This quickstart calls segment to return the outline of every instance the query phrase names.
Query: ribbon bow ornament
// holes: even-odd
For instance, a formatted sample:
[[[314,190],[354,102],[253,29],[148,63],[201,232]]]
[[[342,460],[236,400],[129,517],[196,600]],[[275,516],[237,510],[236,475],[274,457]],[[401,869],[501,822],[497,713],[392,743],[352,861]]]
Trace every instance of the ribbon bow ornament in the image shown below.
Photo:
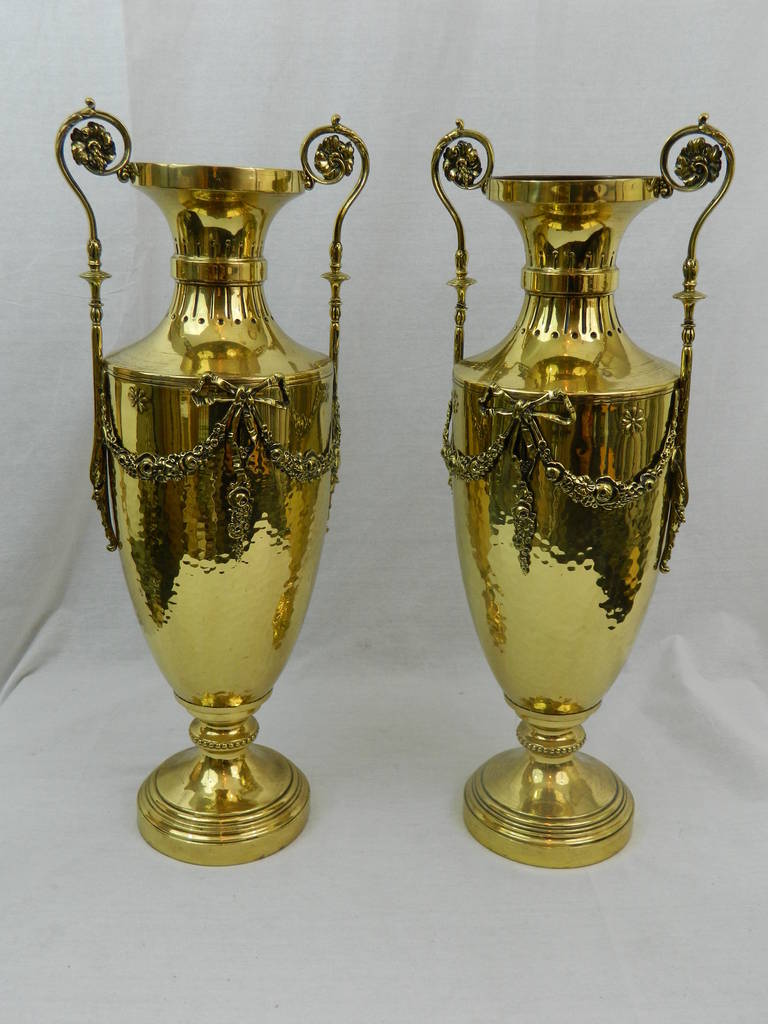
[[[258,405],[264,405],[276,408],[287,408],[291,404],[283,376],[277,373],[252,386],[238,386],[211,372],[202,375],[198,383],[190,394],[196,406],[212,406],[218,403],[229,403],[229,409],[224,421],[227,441],[230,445],[235,472],[243,469],[253,448],[263,437],[265,431],[258,414]],[[251,445],[241,443],[241,427],[245,428]],[[277,390],[277,397],[272,393]]]
[[[519,466],[520,480],[514,487],[514,506],[512,510],[513,540],[522,572],[526,574],[530,571],[531,549],[537,523],[531,478],[538,460],[545,461],[546,475],[550,480],[550,465],[560,465],[553,462],[551,450],[542,433],[538,420],[547,420],[562,426],[571,426],[575,421],[575,410],[569,397],[563,390],[551,390],[532,400],[520,400],[504,389],[489,387],[479,404],[481,412],[489,417],[495,415],[509,419],[509,426],[501,434],[506,436],[504,447],[509,446]]]
[[[275,408],[288,408],[290,401],[282,375],[273,375],[252,386],[237,386],[213,373],[205,373],[190,394],[196,406],[212,406],[218,403],[229,403],[229,408],[223,422],[226,440],[231,456],[234,479],[227,488],[226,497],[229,513],[227,532],[233,543],[235,557],[239,559],[250,527],[253,509],[253,491],[246,467],[255,447],[262,442],[268,451],[274,443],[271,435],[261,422],[258,410],[259,404]]]

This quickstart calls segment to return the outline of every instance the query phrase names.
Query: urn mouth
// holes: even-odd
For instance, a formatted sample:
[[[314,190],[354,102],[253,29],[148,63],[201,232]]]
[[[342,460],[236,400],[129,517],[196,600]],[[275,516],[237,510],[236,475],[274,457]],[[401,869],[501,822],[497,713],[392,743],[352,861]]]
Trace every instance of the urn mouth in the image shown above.
[[[134,165],[137,172],[136,185],[144,187],[189,190],[194,190],[280,194],[298,194],[305,190],[304,174],[300,170],[277,168],[245,167],[187,164],[138,162]]]
[[[486,187],[486,193],[489,199],[498,202],[546,203],[561,204],[565,203],[648,202],[658,197],[658,178],[653,176],[538,175],[492,176]]]

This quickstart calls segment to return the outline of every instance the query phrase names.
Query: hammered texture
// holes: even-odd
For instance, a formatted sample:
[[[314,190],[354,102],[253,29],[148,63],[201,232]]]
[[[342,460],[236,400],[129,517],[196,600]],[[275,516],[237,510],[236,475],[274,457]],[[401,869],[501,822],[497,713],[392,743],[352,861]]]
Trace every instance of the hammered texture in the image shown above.
[[[522,573],[514,542],[514,512],[519,499],[520,468],[507,453],[486,479],[453,482],[456,531],[464,582],[473,619],[491,667],[507,696],[520,707],[571,714],[594,706],[609,687],[626,658],[648,604],[655,582],[665,491],[663,479],[652,490],[621,510],[588,509],[574,502],[548,480],[541,464],[536,467],[530,481],[538,521],[532,541],[530,573]],[[620,402],[575,398],[576,420],[570,427],[543,421],[542,430],[557,460],[576,474],[627,480],[651,461],[664,439],[673,392]],[[480,413],[481,392],[456,386],[454,437],[464,452],[482,451],[501,426]],[[629,412],[643,421],[643,432],[628,432],[625,427]]]
[[[305,615],[323,543],[329,506],[330,474],[308,483],[297,482],[273,465],[261,447],[255,446],[247,466],[254,501],[241,553],[230,535],[227,492],[232,482],[231,456],[225,446],[194,474],[166,483],[135,479],[116,466],[115,493],[122,565],[136,612],[156,660],[177,694],[192,704],[208,707],[234,707],[261,699],[269,693],[290,652]],[[207,435],[226,409],[219,406],[195,406],[186,387],[141,385],[147,399],[142,412],[131,399],[131,384],[110,374],[111,403],[123,444],[135,451],[163,454],[189,448]],[[262,413],[271,433],[294,452],[326,447],[331,417],[329,388],[318,375],[315,382],[289,386],[290,407]]]

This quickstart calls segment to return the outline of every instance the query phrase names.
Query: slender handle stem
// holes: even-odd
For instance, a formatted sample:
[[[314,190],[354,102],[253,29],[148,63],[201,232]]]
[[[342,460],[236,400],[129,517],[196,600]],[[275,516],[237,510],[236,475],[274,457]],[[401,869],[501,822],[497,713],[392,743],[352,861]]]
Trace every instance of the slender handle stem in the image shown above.
[[[86,98],[84,107],[71,115],[62,125],[57,133],[55,145],[56,158],[63,175],[83,206],[88,220],[89,237],[87,245],[88,271],[81,275],[89,284],[94,407],[94,433],[90,472],[93,495],[100,512],[109,551],[119,546],[116,523],[110,499],[111,484],[102,427],[101,398],[103,371],[103,347],[101,282],[111,276],[101,268],[102,247],[98,235],[95,214],[84,192],[75,179],[65,157],[65,147],[69,138],[73,161],[99,177],[114,174],[123,182],[133,180],[136,174],[135,166],[130,162],[131,142],[125,126],[112,115],[96,109],[94,100]],[[119,132],[123,143],[123,153],[117,161],[115,143],[103,123],[111,125]]]
[[[694,311],[696,302],[705,298],[704,294],[697,291],[698,261],[696,257],[696,246],[701,227],[729,188],[733,178],[735,163],[732,145],[722,132],[708,124],[708,114],[702,114],[697,124],[684,127],[672,134],[661,151],[660,164],[661,177],[657,181],[657,193],[667,198],[675,191],[696,191],[720,177],[723,156],[725,156],[726,168],[720,187],[697,219],[691,233],[683,266],[683,290],[675,295],[684,305],[684,322],[682,326],[683,354],[681,374],[684,378],[690,375],[690,351],[695,335]],[[673,173],[669,168],[670,155],[675,145],[682,139],[692,135],[697,136],[689,141],[678,153]]]
[[[356,148],[360,158],[360,170],[354,186],[342,205],[335,220],[330,251],[330,270],[323,275],[330,283],[331,290],[330,311],[330,333],[329,354],[333,362],[335,375],[338,365],[341,306],[340,294],[341,284],[350,278],[341,272],[342,252],[341,232],[344,219],[349,209],[365,185],[369,175],[370,163],[367,147],[357,133],[342,124],[339,115],[333,115],[330,124],[315,128],[304,141],[301,150],[301,161],[307,189],[312,188],[316,184],[335,184],[353,173]],[[324,136],[315,152],[312,167],[310,163],[310,148],[314,142]]]
[[[726,163],[725,173],[717,191],[697,219],[691,233],[683,266],[683,289],[674,296],[683,303],[682,343],[680,381],[680,399],[677,430],[677,447],[671,468],[670,483],[671,500],[663,534],[659,564],[661,572],[667,572],[676,535],[684,521],[689,492],[686,468],[687,425],[692,367],[692,348],[695,337],[695,305],[706,296],[696,288],[699,266],[696,254],[696,246],[701,228],[708,217],[724,196],[733,178],[735,162],[732,144],[721,131],[709,125],[707,114],[702,114],[697,124],[684,127],[672,134],[662,148],[660,159],[660,176],[656,183],[656,194],[667,198],[677,191],[696,191],[717,180],[721,173],[723,156]],[[677,156],[673,173],[669,167],[670,154],[678,142],[690,136],[695,136],[682,147]]]
[[[338,183],[353,173],[356,148],[360,159],[360,169],[354,186],[339,210],[335,220],[331,244],[329,249],[330,261],[329,271],[322,275],[330,283],[330,302],[329,353],[333,366],[332,427],[338,436],[340,421],[338,411],[338,363],[340,339],[341,301],[341,284],[350,277],[341,271],[343,249],[341,239],[342,227],[347,212],[366,184],[369,175],[370,161],[367,147],[358,134],[341,123],[340,115],[332,115],[331,123],[314,129],[305,139],[301,148],[301,161],[307,189],[313,188],[315,184],[325,185]],[[335,455],[331,481],[332,492],[338,480],[340,440],[336,435],[334,447]],[[323,138],[315,150],[313,161],[310,166],[310,148],[319,138]]]
[[[457,297],[454,321],[454,364],[462,359],[464,352],[464,330],[466,319],[466,291],[476,281],[468,276],[468,253],[466,247],[463,225],[457,211],[449,199],[440,180],[439,165],[442,157],[444,176],[450,181],[465,190],[484,189],[493,172],[494,155],[492,146],[488,138],[479,132],[465,129],[462,120],[457,120],[455,129],[448,133],[439,140],[433,153],[431,168],[432,183],[441,201],[451,216],[457,232],[457,248],[455,254],[455,277],[447,284],[456,289]],[[485,167],[484,171],[478,151],[467,139],[480,143],[485,152]]]

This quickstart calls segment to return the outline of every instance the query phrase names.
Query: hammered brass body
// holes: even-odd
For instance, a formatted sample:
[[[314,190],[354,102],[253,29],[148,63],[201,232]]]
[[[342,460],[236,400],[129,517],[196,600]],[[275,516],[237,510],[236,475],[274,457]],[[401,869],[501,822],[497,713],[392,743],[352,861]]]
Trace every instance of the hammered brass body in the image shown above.
[[[685,417],[690,366],[684,346],[682,369],[647,353],[630,339],[616,311],[617,249],[624,230],[635,215],[666,192],[665,178],[524,178],[492,176],[493,151],[488,140],[457,122],[457,129],[440,140],[433,156],[433,183],[457,226],[456,277],[450,283],[457,291],[452,399],[444,435],[443,455],[450,470],[459,561],[472,618],[486,656],[507,701],[522,720],[517,730],[522,746],[497,755],[472,774],[465,788],[464,818],[477,840],[503,856],[535,865],[565,867],[594,863],[620,850],[630,837],[634,806],[630,791],[608,766],[578,751],[586,738],[582,723],[595,711],[625,662],[647,609],[660,569],[665,569],[687,496],[684,474]],[[464,188],[478,188],[513,217],[525,241],[524,305],[515,325],[500,344],[476,356],[464,357],[468,257],[461,223],[438,178],[441,159],[445,177]],[[485,173],[474,145],[457,139],[478,141],[486,150]]]
[[[181,699],[202,709],[260,705],[269,695],[298,635],[312,590],[326,528],[330,485],[328,476],[305,484],[293,481],[273,469],[263,452],[254,452],[249,467],[258,487],[258,509],[241,557],[236,557],[228,530],[225,453],[221,452],[194,476],[166,483],[135,479],[116,466],[117,522],[122,539],[120,555],[128,586],[141,626],[158,664]],[[118,367],[109,362],[110,387],[117,425],[126,444],[162,455],[189,448],[211,431],[210,417],[220,411],[193,407],[185,388],[139,384],[147,404],[140,411],[130,402],[131,387]],[[327,441],[330,426],[329,385],[319,374],[315,382],[290,386],[291,410],[306,409],[307,427],[298,431],[295,419],[283,410],[272,413],[276,435],[295,450],[306,444],[317,449]]]
[[[569,713],[594,709],[617,675],[628,654],[653,591],[663,508],[663,490],[659,489],[628,508],[605,513],[586,512],[550,486],[540,465],[531,480],[539,521],[531,551],[532,565],[528,578],[522,575],[511,539],[509,468],[499,464],[487,480],[455,482],[453,490],[457,538],[463,578],[474,623],[491,667],[511,704],[526,710],[555,709]],[[577,418],[573,428],[553,428],[544,432],[560,462],[567,459],[595,477],[618,473],[626,467],[630,476],[640,471],[659,447],[668,421],[671,392],[628,402],[575,402]],[[461,412],[455,419],[455,437],[463,439],[468,452],[488,444],[488,424],[478,414],[479,393],[465,389],[457,379],[456,392]],[[625,435],[620,423],[627,409],[646,418],[647,437],[636,440]],[[547,622],[548,641],[545,646],[535,640],[543,620]]]
[[[117,516],[123,567],[139,620],[158,663],[180,698],[202,708],[260,704],[266,699],[295,641],[311,594],[326,528],[330,484],[329,475],[308,483],[298,483],[274,468],[263,449],[254,449],[248,466],[259,503],[242,556],[238,558],[228,531],[226,450],[222,449],[194,475],[166,483],[133,478],[116,465]],[[194,447],[226,412],[225,405],[199,406],[188,398],[201,373],[212,372],[237,385],[268,376],[281,368],[291,401],[286,408],[266,407],[261,416],[280,443],[294,451],[322,450],[329,441],[333,368],[329,357],[297,345],[277,326],[267,306],[262,284],[210,286],[178,282],[168,315],[147,338],[105,359],[116,426],[125,448],[164,456]],[[292,193],[243,193],[235,199],[170,187],[148,189],[171,221],[180,255],[242,250],[238,240],[246,237],[252,258],[260,258],[269,214],[302,188],[295,173]],[[151,177],[139,164],[139,188]]]
[[[230,538],[227,493],[232,473],[225,447],[194,474],[169,483],[135,478],[113,463],[120,556],[131,598],[152,653],[180,701],[195,718],[193,734],[212,745],[210,750],[193,748],[158,769],[143,786],[139,796],[139,827],[152,845],[181,859],[207,863],[231,863],[268,852],[294,837],[306,819],[310,789],[298,769],[276,752],[246,747],[237,758],[215,756],[214,744],[235,743],[250,735],[251,715],[270,695],[302,625],[316,575],[328,516],[330,476],[302,484],[276,469],[262,448],[255,446],[247,465],[256,502],[243,541]],[[106,359],[110,401],[119,437],[128,450],[163,456],[194,448],[227,412],[226,405],[197,406],[189,397],[201,374],[212,372],[237,386],[282,371],[291,401],[286,408],[266,407],[261,415],[278,442],[292,451],[322,450],[329,440],[333,368],[329,358],[291,341],[273,320],[260,282],[231,285],[178,281],[168,314],[148,337]],[[161,206],[173,230],[178,256],[259,260],[259,277],[265,278],[262,250],[267,224],[279,206],[303,189],[298,172],[257,172],[254,191],[223,191],[202,179],[203,188],[179,187],[182,169],[139,165],[136,184]]]
[[[92,481],[110,547],[117,547],[138,619],[155,658],[181,704],[194,717],[189,732],[196,745],[167,760],[147,778],[138,795],[138,828],[152,846],[177,859],[202,864],[234,864],[269,855],[296,838],[307,820],[310,790],[305,776],[281,753],[252,743],[259,729],[252,713],[268,699],[302,626],[318,567],[338,464],[339,422],[336,381],[340,310],[341,221],[369,173],[366,148],[338,119],[306,138],[300,170],[130,163],[130,142],[121,123],[86,103],[63,127],[57,144],[61,168],[86,207],[91,229],[89,253],[96,420]],[[100,250],[92,209],[62,161],[66,132],[89,117],[96,119],[71,132],[74,160],[97,174],[116,173],[155,201],[167,219],[176,246],[170,267],[176,282],[168,313],[147,337],[105,358],[101,353]],[[353,171],[353,141],[361,157],[360,177],[336,220],[331,249],[331,324],[328,356],[295,343],[276,323],[263,293],[267,266],[263,250],[268,223],[286,202],[312,186],[341,180]],[[114,145],[101,120],[120,131],[126,150],[116,166]],[[321,136],[313,169],[308,164],[309,145]]]
[[[663,487],[625,508],[607,512],[582,508],[550,484],[540,462],[531,479],[538,524],[531,552],[531,572],[523,575],[509,531],[515,473],[502,459],[486,480],[454,481],[453,494],[461,568],[475,626],[490,664],[509,701],[523,710],[556,709],[571,714],[594,708],[613,681],[630,650],[654,587],[663,507]],[[612,294],[551,295],[528,291],[520,318],[499,346],[454,366],[454,443],[471,454],[489,447],[504,421],[483,413],[480,404],[491,385],[505,390],[515,399],[525,400],[556,386],[572,398],[576,414],[571,426],[543,420],[540,427],[556,459],[578,474],[627,480],[644,470],[663,443],[670,416],[670,404],[678,373],[677,367],[644,353],[631,341],[620,323]],[[558,215],[553,226],[552,203],[514,200],[510,181],[492,181],[491,198],[503,203],[526,233],[529,266],[541,267],[544,259],[578,269],[598,246],[606,251],[593,257],[612,267],[622,227],[650,199],[583,202],[584,183],[577,183],[580,205],[564,228],[560,211],[572,183],[559,183]],[[541,644],[541,623],[546,622],[547,644]],[[632,182],[642,191],[642,178]]]

